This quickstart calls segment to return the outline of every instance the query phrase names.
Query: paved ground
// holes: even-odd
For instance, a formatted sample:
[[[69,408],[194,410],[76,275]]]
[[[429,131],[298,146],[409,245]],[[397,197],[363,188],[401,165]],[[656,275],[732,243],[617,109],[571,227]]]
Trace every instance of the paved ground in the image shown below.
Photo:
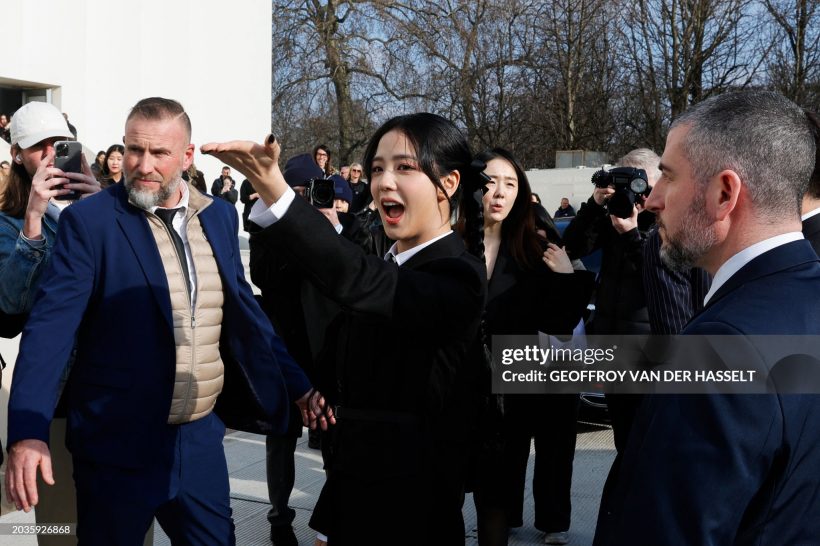
[[[236,527],[237,544],[243,546],[258,546],[269,545],[269,528],[266,518],[268,507],[265,473],[265,454],[264,437],[241,432],[227,434],[224,443],[230,475],[232,502]],[[614,456],[611,431],[608,427],[580,424],[574,468],[572,492],[573,511],[571,533],[573,546],[582,546],[591,544],[602,484]],[[306,526],[324,480],[320,452],[307,448],[307,434],[298,443],[296,456],[297,466],[296,484],[290,502],[297,514],[294,526],[301,545],[312,545],[315,534]],[[524,527],[514,531],[510,541],[511,545],[541,544],[544,535],[531,527],[533,517],[530,486],[532,466],[531,452]],[[477,545],[472,497],[468,496],[464,509],[468,545]],[[33,515],[20,512],[3,513],[0,523],[34,523]],[[0,543],[10,546],[36,546],[35,537],[16,537],[2,536]],[[171,544],[157,525],[154,545],[161,546]]]

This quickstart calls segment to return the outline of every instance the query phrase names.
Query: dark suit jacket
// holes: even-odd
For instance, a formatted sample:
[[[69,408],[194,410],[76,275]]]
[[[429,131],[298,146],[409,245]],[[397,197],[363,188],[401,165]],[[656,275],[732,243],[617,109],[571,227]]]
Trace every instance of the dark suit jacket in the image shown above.
[[[811,244],[817,254],[820,255],[820,214],[817,214],[804,221],[802,225],[802,231],[805,237]]]
[[[385,537],[398,544],[464,543],[462,511],[464,424],[474,416],[462,405],[464,380],[480,363],[470,357],[476,351],[477,333],[486,292],[485,264],[465,252],[464,243],[453,233],[422,250],[400,268],[364,251],[338,235],[324,217],[303,200],[295,199],[284,217],[254,237],[261,244],[269,245],[271,251],[284,253],[286,262],[296,265],[313,285],[342,308],[342,319],[330,327],[326,344],[330,349],[320,363],[320,385],[328,385],[337,393],[334,403],[341,406],[328,478],[314,512],[310,525],[329,535],[334,544],[370,544],[383,542]]]
[[[637,415],[623,460],[622,475],[615,492],[617,509],[599,521],[595,544],[733,545],[818,544],[820,533],[820,395],[715,395],[649,395]],[[713,334],[740,335],[816,335],[820,333],[820,262],[807,241],[797,241],[777,247],[752,260],[728,280],[684,330],[684,335]],[[775,362],[763,362],[770,368]]]
[[[48,440],[49,425],[58,397],[60,380],[73,346],[78,350],[67,385],[68,445],[74,456],[91,461],[135,468],[169,455],[155,452],[172,431],[167,425],[175,372],[175,345],[167,280],[161,259],[143,211],[129,204],[124,186],[116,185],[63,211],[53,259],[42,280],[33,311],[23,333],[9,405],[9,443],[24,439]],[[224,295],[221,350],[225,364],[225,386],[217,406],[240,384],[250,383],[250,390],[225,408],[237,413],[222,413],[228,427],[238,418],[267,419],[272,430],[283,431],[288,417],[288,396],[299,397],[311,387],[304,375],[288,355],[255,300],[243,272],[237,238],[238,223],[235,209],[217,198],[198,215],[219,267]]]

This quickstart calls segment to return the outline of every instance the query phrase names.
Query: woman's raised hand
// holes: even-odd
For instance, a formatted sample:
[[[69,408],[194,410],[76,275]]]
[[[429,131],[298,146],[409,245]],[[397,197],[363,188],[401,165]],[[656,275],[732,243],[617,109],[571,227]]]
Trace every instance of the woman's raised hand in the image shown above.
[[[199,148],[202,153],[211,155],[245,175],[251,183],[262,200],[269,206],[276,202],[284,194],[288,187],[279,168],[278,162],[281,149],[273,134],[267,136],[263,144],[259,144],[251,141],[232,141],[220,143],[206,143]]]
[[[549,243],[547,249],[543,254],[542,258],[546,265],[555,273],[573,273],[574,271],[572,264],[564,248],[559,247],[553,243]]]

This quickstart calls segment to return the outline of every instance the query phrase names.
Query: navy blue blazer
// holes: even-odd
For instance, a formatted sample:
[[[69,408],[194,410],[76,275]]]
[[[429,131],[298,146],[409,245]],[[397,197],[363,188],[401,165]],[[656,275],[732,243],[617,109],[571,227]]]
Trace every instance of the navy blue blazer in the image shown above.
[[[129,203],[124,186],[119,184],[63,210],[53,259],[42,279],[34,308],[23,332],[9,403],[9,444],[22,439],[48,440],[49,425],[59,396],[60,383],[74,346],[77,352],[64,392],[68,418],[67,444],[74,456],[87,460],[126,467],[140,467],[168,454],[156,452],[174,432],[167,424],[173,388],[176,355],[168,284],[161,259],[144,212]],[[236,427],[236,418],[266,422],[270,431],[281,432],[287,428],[288,398],[297,399],[311,387],[306,377],[288,354],[255,300],[245,277],[238,245],[238,217],[234,207],[217,198],[199,216],[205,234],[212,247],[223,285],[224,299],[220,348],[225,366],[225,386],[216,406],[227,425]],[[223,400],[242,387],[229,404]]]
[[[623,460],[622,474],[610,512],[600,519],[594,544],[709,545],[820,544],[820,395],[796,395],[763,394],[757,395],[649,395],[638,413]],[[800,240],[777,247],[752,260],[728,280],[684,329],[683,334],[772,335],[820,335],[820,261],[807,241]]]

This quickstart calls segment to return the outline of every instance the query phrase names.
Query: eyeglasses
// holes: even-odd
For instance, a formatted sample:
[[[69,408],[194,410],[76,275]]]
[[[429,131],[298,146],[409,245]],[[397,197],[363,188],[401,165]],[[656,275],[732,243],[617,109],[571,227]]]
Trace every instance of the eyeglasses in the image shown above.
[[[351,169],[351,172],[362,172],[362,170],[360,169]]]

